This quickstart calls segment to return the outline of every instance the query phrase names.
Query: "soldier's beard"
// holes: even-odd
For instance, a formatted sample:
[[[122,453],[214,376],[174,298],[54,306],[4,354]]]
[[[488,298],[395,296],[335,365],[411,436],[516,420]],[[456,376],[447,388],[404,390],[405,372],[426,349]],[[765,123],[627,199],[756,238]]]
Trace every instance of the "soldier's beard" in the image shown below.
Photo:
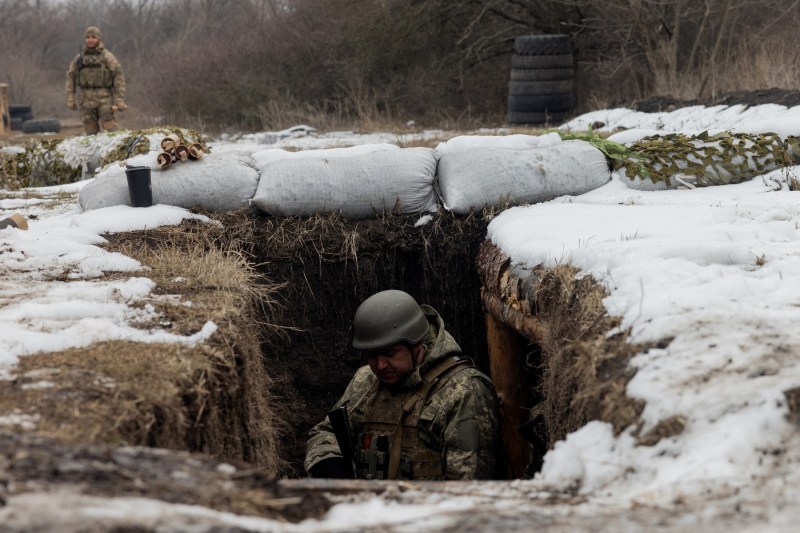
[[[390,386],[399,384],[402,381],[397,373],[393,371],[386,371],[378,375],[379,380],[385,385]]]

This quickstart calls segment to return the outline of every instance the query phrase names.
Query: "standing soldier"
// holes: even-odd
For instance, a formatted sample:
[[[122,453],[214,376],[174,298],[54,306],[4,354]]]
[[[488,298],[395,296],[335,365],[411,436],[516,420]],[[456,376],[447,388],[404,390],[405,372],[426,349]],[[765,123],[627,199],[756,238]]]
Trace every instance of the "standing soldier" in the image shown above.
[[[312,429],[307,446],[305,468],[311,477],[382,479],[448,480],[453,479],[490,479],[496,477],[498,428],[497,399],[489,378],[477,370],[445,328],[442,318],[432,307],[418,304],[410,294],[397,290],[388,290],[374,294],[359,306],[353,321],[353,346],[364,354],[367,364],[357,371],[336,407],[347,411],[350,436],[325,419]],[[354,452],[352,457],[344,458],[342,452],[345,448]],[[340,447],[341,439],[351,441]]]
[[[86,134],[95,134],[101,131],[115,131],[117,127],[114,112],[126,110],[125,97],[125,83],[123,71],[118,61],[112,53],[105,48],[100,38],[100,30],[93,26],[85,30],[85,46],[69,65],[66,78],[67,107],[72,110],[78,110],[75,100],[76,89],[80,87],[80,111]]]

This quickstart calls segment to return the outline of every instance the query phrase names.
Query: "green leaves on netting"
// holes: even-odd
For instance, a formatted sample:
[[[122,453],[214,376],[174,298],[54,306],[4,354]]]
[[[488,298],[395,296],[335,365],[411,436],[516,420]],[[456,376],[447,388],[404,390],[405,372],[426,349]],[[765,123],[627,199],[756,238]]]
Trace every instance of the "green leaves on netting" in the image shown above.
[[[630,168],[639,175],[649,178],[649,171],[645,164],[645,157],[636,151],[620,143],[609,140],[595,133],[590,129],[586,132],[564,132],[557,130],[548,130],[553,131],[559,134],[562,140],[579,140],[588,142],[594,146],[604,154],[608,160],[609,164],[613,170],[617,170],[623,167]]]
[[[751,134],[723,132],[712,135],[706,131],[696,135],[677,133],[645,137],[629,146],[631,150],[641,155],[644,159],[633,162],[625,161],[617,168],[624,168],[626,176],[632,180],[637,178],[649,179],[654,183],[663,182],[668,186],[673,186],[672,179],[678,176],[690,177],[694,186],[707,186],[739,183],[768,172],[800,163],[800,146],[797,137],[791,136],[784,139],[774,133]],[[641,166],[645,166],[646,172],[641,171]]]
[[[696,135],[677,133],[645,137],[627,146],[604,138],[590,130],[588,132],[568,133],[555,130],[563,140],[582,140],[590,143],[603,152],[613,170],[624,169],[624,174],[630,179],[648,179],[654,183],[662,182],[670,187],[675,177],[689,178],[693,186],[706,186],[739,183],[768,172],[789,166],[800,164],[800,137],[791,136],[784,139],[774,133],[751,134],[724,132],[711,135],[706,131]]]

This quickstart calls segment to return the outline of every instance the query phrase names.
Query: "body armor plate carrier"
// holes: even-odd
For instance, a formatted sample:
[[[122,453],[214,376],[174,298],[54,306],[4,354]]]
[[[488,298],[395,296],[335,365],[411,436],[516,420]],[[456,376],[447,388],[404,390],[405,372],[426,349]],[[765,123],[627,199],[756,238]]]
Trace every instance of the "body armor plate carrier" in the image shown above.
[[[471,366],[471,361],[467,358],[451,356],[442,360],[425,374],[420,385],[404,394],[401,400],[390,405],[371,405],[370,399],[355,408],[371,415],[363,424],[356,446],[356,456],[357,476],[362,479],[443,479],[445,473],[441,450],[431,450],[421,441],[419,433],[420,416],[428,398],[438,390],[456,373]],[[375,398],[374,393],[380,382],[376,381],[367,397]]]

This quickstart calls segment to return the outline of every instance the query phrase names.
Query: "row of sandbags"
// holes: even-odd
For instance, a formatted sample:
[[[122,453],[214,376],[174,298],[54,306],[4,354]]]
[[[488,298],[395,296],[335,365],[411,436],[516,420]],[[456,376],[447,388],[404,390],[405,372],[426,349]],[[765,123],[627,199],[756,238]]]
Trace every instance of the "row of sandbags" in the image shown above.
[[[251,205],[274,216],[309,215],[317,213],[338,213],[347,218],[359,219],[388,214],[436,212],[441,206],[460,215],[490,207],[507,207],[540,202],[564,195],[578,195],[600,186],[610,181],[610,169],[604,154],[589,143],[577,140],[564,141],[555,133],[540,136],[516,135],[497,137],[462,136],[449,140],[435,148],[402,148],[389,144],[376,144],[342,148],[293,152],[277,149],[268,149],[253,153],[215,147],[215,152],[187,166],[172,166],[159,171],[153,153],[136,156],[126,164],[151,166],[153,202],[223,212]],[[106,168],[80,192],[79,201],[84,210],[129,203],[125,167],[121,164]]]

